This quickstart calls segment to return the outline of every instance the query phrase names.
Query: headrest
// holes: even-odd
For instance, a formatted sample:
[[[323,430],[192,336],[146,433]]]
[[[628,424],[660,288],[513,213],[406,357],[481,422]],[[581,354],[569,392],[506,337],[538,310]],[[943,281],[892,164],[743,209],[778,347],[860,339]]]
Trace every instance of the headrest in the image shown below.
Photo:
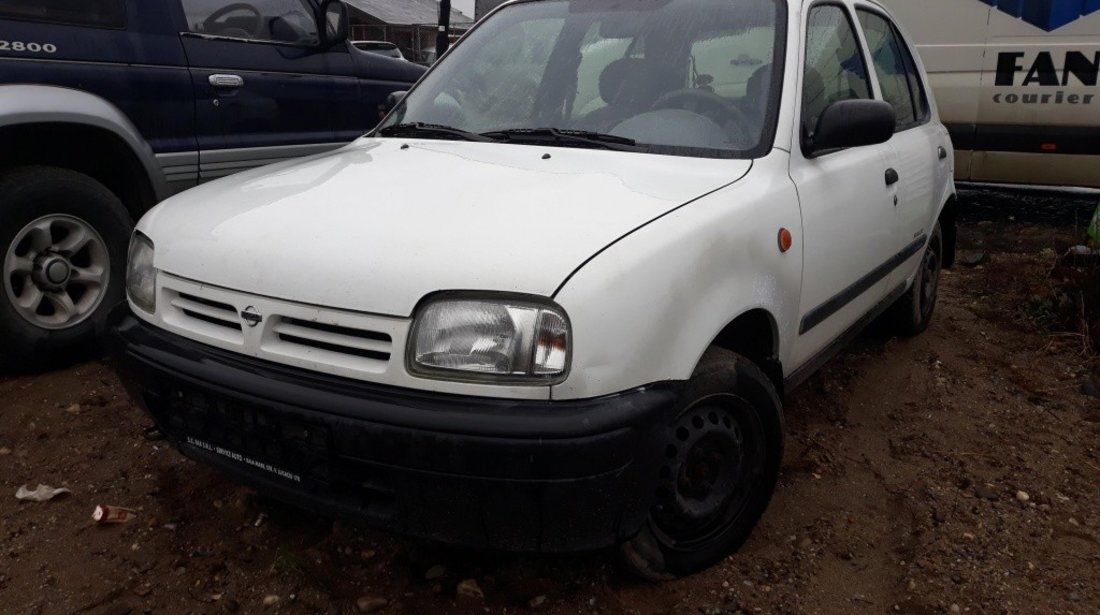
[[[647,72],[648,63],[644,60],[639,58],[621,58],[610,63],[602,72],[599,79],[599,91],[601,97],[608,105],[638,97],[645,88],[645,82],[648,77]]]

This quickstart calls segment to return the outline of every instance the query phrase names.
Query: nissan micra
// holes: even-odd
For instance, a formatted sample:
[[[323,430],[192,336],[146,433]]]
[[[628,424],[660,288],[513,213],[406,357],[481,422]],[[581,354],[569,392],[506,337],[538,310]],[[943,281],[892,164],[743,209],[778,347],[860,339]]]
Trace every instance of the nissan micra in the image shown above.
[[[252,487],[313,510],[354,518],[418,538],[500,550],[563,552],[618,546],[630,568],[652,579],[691,574],[736,551],[760,519],[777,484],[784,448],[783,392],[808,377],[856,332],[881,314],[906,335],[922,331],[933,316],[940,270],[953,262],[956,212],[951,144],[937,114],[921,64],[900,27],[881,6],[862,0],[521,0],[503,5],[465,36],[391,111],[376,131],[337,151],[229,177],[171,198],[140,220],[129,252],[128,303],[114,313],[113,351],[130,392],[182,452]]]

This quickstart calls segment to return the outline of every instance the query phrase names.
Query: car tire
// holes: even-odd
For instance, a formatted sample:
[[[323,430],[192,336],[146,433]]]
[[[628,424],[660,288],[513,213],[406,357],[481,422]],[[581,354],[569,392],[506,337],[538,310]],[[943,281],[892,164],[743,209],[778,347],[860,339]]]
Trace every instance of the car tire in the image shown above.
[[[119,198],[98,181],[72,170],[41,166],[24,166],[0,172],[0,350],[0,367],[14,371],[34,371],[71,363],[88,357],[95,349],[97,338],[112,307],[124,300],[125,256],[133,220]]]
[[[739,548],[745,542],[763,514],[774,492],[783,456],[784,426],[781,403],[773,384],[761,370],[748,359],[727,350],[713,348],[706,353],[683,392],[674,420],[668,426],[662,442],[663,463],[657,483],[655,502],[640,533],[620,547],[622,561],[629,570],[647,580],[658,581],[689,575],[709,568]]]
[[[902,297],[890,308],[888,317],[893,329],[902,336],[914,336],[921,333],[927,329],[933,317],[938,297],[939,283],[944,261],[944,243],[941,225],[937,221],[925,250],[918,270],[913,283]]]

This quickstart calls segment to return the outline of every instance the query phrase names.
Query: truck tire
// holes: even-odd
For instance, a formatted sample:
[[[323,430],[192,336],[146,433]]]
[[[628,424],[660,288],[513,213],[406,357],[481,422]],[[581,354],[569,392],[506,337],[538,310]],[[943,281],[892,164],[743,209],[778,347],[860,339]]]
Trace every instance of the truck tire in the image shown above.
[[[705,570],[738,549],[745,542],[763,514],[775,490],[784,449],[784,425],[781,403],[773,384],[759,368],[743,356],[714,347],[706,353],[683,392],[676,418],[669,424],[664,441],[664,461],[657,484],[655,503],[640,533],[621,547],[622,560],[629,570],[650,581],[667,580]]]
[[[110,309],[124,299],[126,249],[133,222],[119,198],[96,180],[72,170],[41,166],[24,166],[0,172],[0,306],[0,367],[10,370],[32,371],[71,363],[87,357],[96,347],[96,342]]]
[[[921,333],[927,329],[933,317],[938,297],[939,281],[944,262],[944,242],[941,224],[937,221],[930,238],[914,281],[910,287],[888,311],[887,317],[895,331],[902,336],[914,336]]]

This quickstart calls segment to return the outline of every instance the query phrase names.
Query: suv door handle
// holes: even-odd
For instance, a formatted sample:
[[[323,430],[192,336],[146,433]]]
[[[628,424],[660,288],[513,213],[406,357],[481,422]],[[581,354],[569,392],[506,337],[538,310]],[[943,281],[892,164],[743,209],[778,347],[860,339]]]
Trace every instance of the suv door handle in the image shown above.
[[[899,182],[900,177],[897,171],[893,168],[888,168],[885,173],[885,181],[887,186],[891,186]]]
[[[943,146],[939,146],[938,149],[938,156],[940,160],[942,160],[946,159],[948,154],[946,150]]]
[[[213,74],[207,79],[211,86],[218,89],[238,89],[244,85],[244,79],[238,75],[228,74]]]

